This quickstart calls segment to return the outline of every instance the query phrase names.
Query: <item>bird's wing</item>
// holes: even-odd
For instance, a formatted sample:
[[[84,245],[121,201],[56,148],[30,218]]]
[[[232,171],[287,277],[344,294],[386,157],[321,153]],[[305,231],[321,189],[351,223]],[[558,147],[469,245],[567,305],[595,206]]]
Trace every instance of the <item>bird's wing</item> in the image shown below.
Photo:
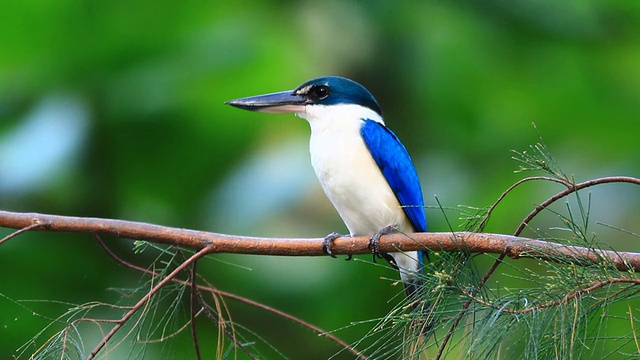
[[[417,232],[425,232],[427,228],[422,191],[416,170],[406,149],[394,133],[381,123],[365,119],[360,131],[365,144],[403,208],[405,213]]]

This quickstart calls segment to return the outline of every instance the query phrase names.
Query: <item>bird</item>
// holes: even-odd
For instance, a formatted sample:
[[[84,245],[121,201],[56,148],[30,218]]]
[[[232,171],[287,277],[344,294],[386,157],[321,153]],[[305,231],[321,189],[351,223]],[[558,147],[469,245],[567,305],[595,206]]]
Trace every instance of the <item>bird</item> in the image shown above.
[[[427,232],[427,225],[422,191],[418,174],[406,148],[399,139],[385,124],[379,103],[365,87],[350,79],[338,76],[324,76],[309,80],[291,90],[230,100],[224,103],[241,109],[274,114],[292,113],[308,121],[311,130],[309,148],[312,166],[326,195],[339,214],[349,231],[349,236],[371,236],[370,247],[375,256],[385,259],[398,270],[408,298],[415,298],[423,282],[420,275],[423,269],[425,254],[421,251],[380,253],[378,247],[380,236],[394,232]],[[342,235],[334,232],[326,236],[323,243],[323,252],[334,257],[331,251],[331,242]]]

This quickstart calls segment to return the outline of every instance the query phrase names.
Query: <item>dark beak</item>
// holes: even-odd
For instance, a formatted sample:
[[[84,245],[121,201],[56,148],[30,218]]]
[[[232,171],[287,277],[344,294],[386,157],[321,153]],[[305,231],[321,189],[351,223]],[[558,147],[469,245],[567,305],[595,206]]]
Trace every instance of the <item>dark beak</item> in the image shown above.
[[[305,98],[294,94],[294,91],[283,91],[285,92],[280,92],[243,98],[227,101],[226,104],[239,108],[247,110],[264,112],[269,113],[297,113],[304,112],[307,101]]]

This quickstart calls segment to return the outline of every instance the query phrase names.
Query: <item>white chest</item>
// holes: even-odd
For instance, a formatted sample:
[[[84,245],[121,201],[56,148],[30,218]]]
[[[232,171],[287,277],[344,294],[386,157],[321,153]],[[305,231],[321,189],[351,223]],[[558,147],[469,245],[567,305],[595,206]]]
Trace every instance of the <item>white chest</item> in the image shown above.
[[[311,114],[306,114],[311,126],[310,153],[313,167],[324,191],[340,215],[352,235],[370,235],[389,225],[397,227],[400,231],[413,231],[412,227],[396,197],[369,152],[360,135],[361,119],[356,116],[345,116],[348,112],[341,111],[334,114],[324,113],[320,121]],[[371,118],[378,115],[372,112]]]

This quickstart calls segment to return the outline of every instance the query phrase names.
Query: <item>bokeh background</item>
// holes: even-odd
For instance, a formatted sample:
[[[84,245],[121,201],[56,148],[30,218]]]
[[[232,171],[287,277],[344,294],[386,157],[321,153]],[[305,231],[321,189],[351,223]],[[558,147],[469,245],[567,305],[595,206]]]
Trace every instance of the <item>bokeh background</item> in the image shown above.
[[[580,181],[605,175],[640,175],[640,2],[628,1],[376,1],[246,1],[242,2],[92,1],[6,1],[0,12],[0,210],[125,219],[232,234],[287,237],[319,237],[346,229],[319,188],[308,158],[308,124],[292,115],[257,114],[238,110],[222,104],[229,99],[294,88],[303,81],[321,75],[342,75],[360,82],[378,98],[388,124],[408,147],[421,177],[431,231],[459,230],[458,204],[479,207],[490,205],[505,188],[527,174],[518,174],[511,149],[522,150],[539,141],[533,122],[562,169]],[[348,262],[326,258],[288,258],[219,255],[200,262],[200,270],[216,287],[262,302],[332,331],[350,343],[359,339],[376,323],[351,324],[384,316],[399,299],[400,287],[380,277],[395,278],[393,271],[361,261]],[[30,232],[2,245],[0,254],[0,358],[9,358],[25,343],[73,303],[118,301],[120,294],[112,288],[136,287],[142,277],[110,260],[90,236]],[[291,358],[326,358],[339,349],[299,326],[264,312],[230,302],[233,319],[265,339]],[[640,192],[630,185],[607,185],[592,189],[591,230],[620,251],[640,248],[622,233],[600,225],[596,221],[639,232]],[[513,193],[494,215],[486,231],[511,233],[533,206],[561,189],[557,186],[532,183]],[[145,358],[194,356],[188,332],[169,346],[151,344]],[[116,251],[141,264],[148,264],[158,253],[133,254],[131,241],[106,239]],[[202,323],[201,348],[211,356],[215,347],[215,329]],[[551,215],[535,224],[543,230],[562,225],[558,218]],[[91,350],[100,333],[87,329],[86,347]],[[447,208],[448,220],[438,208],[434,195]]]

